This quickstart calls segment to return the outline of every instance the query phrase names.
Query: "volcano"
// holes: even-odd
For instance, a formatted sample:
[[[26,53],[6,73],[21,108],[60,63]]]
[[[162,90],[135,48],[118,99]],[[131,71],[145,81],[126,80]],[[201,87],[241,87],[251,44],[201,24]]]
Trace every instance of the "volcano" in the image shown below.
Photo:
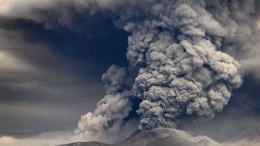
[[[157,129],[150,131],[148,131],[140,129],[137,130],[133,133],[127,138],[126,139],[113,144],[107,144],[96,142],[84,142],[67,144],[63,145],[58,145],[61,146],[222,146],[222,145],[206,136],[201,136],[193,137],[187,133],[183,131],[174,129],[164,128],[159,128],[161,129]]]

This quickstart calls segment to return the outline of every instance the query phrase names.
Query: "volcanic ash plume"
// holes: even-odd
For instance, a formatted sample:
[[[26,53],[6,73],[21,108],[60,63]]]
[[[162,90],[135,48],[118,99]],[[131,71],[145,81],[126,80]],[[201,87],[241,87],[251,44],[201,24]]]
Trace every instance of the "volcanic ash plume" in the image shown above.
[[[141,119],[140,123],[143,129],[152,129],[160,127],[171,127],[176,128],[181,121],[187,118],[206,119],[214,118],[214,112],[220,112],[228,102],[232,94],[232,89],[240,87],[242,81],[240,76],[251,70],[256,65],[249,62],[257,62],[260,53],[258,48],[256,20],[259,14],[255,8],[255,0],[249,0],[137,0],[94,0],[84,1],[76,0],[74,1],[58,0],[56,1],[41,1],[41,3],[47,3],[42,7],[33,6],[28,9],[44,9],[41,11],[29,11],[24,14],[15,9],[8,11],[11,17],[24,17],[44,24],[49,29],[56,27],[49,27],[54,21],[73,30],[77,28],[69,21],[75,16],[82,16],[83,20],[86,12],[93,15],[97,12],[102,13],[106,18],[110,17],[117,28],[123,29],[131,34],[128,39],[127,58],[129,62],[129,67],[123,68],[114,65],[109,68],[106,74],[103,75],[102,79],[105,83],[105,88],[107,95],[98,103],[97,108],[93,113],[89,113],[83,116],[79,122],[76,133],[88,139],[103,141],[107,139],[113,139],[122,132],[122,128],[132,119]],[[42,11],[52,11],[48,15],[43,17],[37,17],[37,15],[45,14]],[[42,12],[30,16],[29,12]],[[52,8],[57,5],[60,6],[58,10]],[[51,14],[56,14],[48,18],[47,16]],[[37,5],[34,0],[32,5]],[[136,109],[136,105],[140,106]]]
[[[230,99],[232,89],[240,86],[242,82],[239,74],[241,65],[232,57],[224,52],[227,46],[225,39],[229,44],[237,41],[236,36],[241,35],[245,26],[249,26],[245,23],[242,29],[231,17],[232,5],[240,6],[238,0],[231,3],[227,1],[181,1],[154,1],[127,1],[122,4],[120,9],[116,11],[117,16],[113,15],[115,26],[132,33],[128,40],[129,45],[127,55],[128,60],[131,64],[139,69],[138,74],[133,82],[129,82],[127,90],[123,90],[125,83],[123,76],[127,78],[122,70],[112,75],[116,77],[109,78],[109,84],[105,86],[112,90],[98,105],[97,109],[93,114],[89,113],[83,117],[79,124],[79,129],[83,130],[83,134],[87,132],[95,136],[100,134],[111,135],[111,131],[119,133],[124,119],[132,109],[129,98],[140,98],[141,102],[137,111],[136,111],[141,118],[140,123],[143,129],[152,129],[160,127],[169,127],[176,128],[179,122],[188,117],[195,117],[201,119],[208,119],[213,118],[215,112],[220,112]],[[109,76],[111,68],[105,76]],[[92,121],[99,121],[92,125]]]
[[[106,96],[98,103],[97,108],[94,113],[89,113],[81,117],[80,122],[79,120],[78,129],[74,131],[81,136],[89,140],[108,141],[107,137],[116,137],[119,132],[124,121],[124,118],[128,116],[129,113],[132,109],[132,104],[130,101],[131,98],[133,98],[133,93],[131,87],[131,76],[126,77],[126,68],[121,68],[117,66],[112,66],[108,69],[107,73],[102,76],[102,79],[105,83]]]

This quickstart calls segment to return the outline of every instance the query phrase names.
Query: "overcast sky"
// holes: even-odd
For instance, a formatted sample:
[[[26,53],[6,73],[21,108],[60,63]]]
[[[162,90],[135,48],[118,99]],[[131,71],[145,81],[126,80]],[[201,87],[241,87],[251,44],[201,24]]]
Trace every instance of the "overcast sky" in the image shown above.
[[[0,146],[9,143],[15,144],[30,141],[38,141],[43,138],[42,146],[47,144],[48,134],[54,137],[58,135],[64,135],[64,137],[69,137],[73,135],[73,130],[76,129],[81,116],[89,112],[93,112],[96,107],[97,102],[104,97],[105,93],[104,88],[104,84],[101,80],[102,74],[106,72],[109,67],[114,64],[121,66],[128,66],[128,62],[126,58],[127,46],[127,41],[130,34],[123,30],[115,27],[110,17],[103,17],[100,13],[91,14],[91,12],[84,12],[84,15],[80,15],[74,11],[69,14],[64,16],[69,18],[69,22],[63,21],[67,19],[57,19],[52,17],[54,12],[47,9],[49,3],[43,3],[37,7],[33,7],[32,11],[25,11],[28,7],[26,1],[13,0],[5,0],[0,2],[0,102],[0,138]],[[190,127],[189,124],[182,124],[181,128],[190,131],[196,131],[201,134],[207,134],[213,137],[220,139],[224,137],[217,137],[220,131],[225,132],[236,129],[244,124],[245,128],[257,125],[260,115],[260,90],[259,77],[255,74],[246,74],[242,87],[234,91],[229,105],[224,108],[223,112],[217,114],[213,120],[203,123],[196,123]],[[58,9],[63,6],[58,5],[52,5]],[[219,126],[221,122],[221,129]]]
[[[101,79],[102,74],[113,64],[124,66],[127,64],[126,58],[127,38],[129,34],[122,30],[115,28],[110,19],[105,19],[100,15],[95,15],[95,17],[91,16],[86,16],[90,22],[80,22],[84,20],[75,20],[75,27],[82,27],[83,32],[72,30],[58,25],[56,29],[46,29],[43,24],[35,22],[31,20],[13,18],[9,18],[5,16],[0,16],[0,67],[1,71],[0,76],[0,136],[5,135],[15,137],[23,137],[35,135],[45,132],[56,131],[72,131],[77,128],[77,124],[81,116],[95,109],[98,101],[104,97],[104,85]]]

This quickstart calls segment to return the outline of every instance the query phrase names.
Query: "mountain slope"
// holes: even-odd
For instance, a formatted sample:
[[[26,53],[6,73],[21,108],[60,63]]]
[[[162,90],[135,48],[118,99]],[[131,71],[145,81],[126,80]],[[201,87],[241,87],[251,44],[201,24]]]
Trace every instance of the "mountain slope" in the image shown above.
[[[260,146],[260,127],[256,128],[250,130],[237,135],[233,137],[225,143],[223,144],[230,146]]]
[[[97,142],[76,142],[78,143],[73,143],[61,145],[57,145],[60,146],[111,146],[108,144]]]
[[[193,137],[187,133],[183,131],[178,130],[174,129],[162,128],[161,129],[157,129],[150,131],[143,130],[139,129],[134,132],[130,137],[122,141],[115,143],[111,145],[102,143],[94,142],[79,143],[75,143],[64,145],[60,145],[63,146],[222,146],[222,145],[211,139],[205,136],[201,136]]]
[[[130,137],[122,141],[116,143],[111,146],[146,146],[150,141],[154,141],[155,140],[159,137],[160,137],[160,134],[155,133],[157,132],[152,132],[139,129],[137,130],[133,133],[132,133]]]
[[[154,141],[150,141],[146,146],[200,146],[198,145],[197,144],[182,138],[170,136],[166,136],[168,137],[160,138],[159,138]]]
[[[130,137],[124,140],[114,144],[111,146],[214,146],[223,146],[218,143],[205,136],[203,136],[193,137],[186,133],[186,132],[174,129],[169,129],[166,128],[162,129],[156,129],[151,131],[147,131],[139,129],[133,133]]]
[[[176,138],[180,138],[185,139],[185,140],[196,144],[200,146],[222,146],[221,144],[213,140],[206,136],[201,136],[193,137],[184,131],[179,130],[175,129],[165,128],[159,128],[152,131],[155,131],[153,132],[159,133],[163,133],[165,135],[169,134],[168,135],[173,137]]]
[[[134,132],[131,136],[124,140],[111,145],[97,142],[83,142],[60,145],[61,146],[260,146],[260,127],[258,127],[242,133],[233,137],[229,140],[226,142],[221,144],[205,136],[201,136],[193,137],[184,131],[176,130],[177,129],[162,128],[149,131],[139,129]]]

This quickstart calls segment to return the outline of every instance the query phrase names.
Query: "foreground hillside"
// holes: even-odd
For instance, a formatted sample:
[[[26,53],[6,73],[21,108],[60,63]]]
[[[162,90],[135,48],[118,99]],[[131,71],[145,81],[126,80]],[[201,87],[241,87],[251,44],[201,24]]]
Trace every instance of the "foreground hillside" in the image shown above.
[[[174,129],[158,129],[151,131],[149,131],[138,129],[129,137],[126,139],[122,141],[112,144],[111,145],[97,142],[84,142],[61,145],[59,146],[213,146],[211,145],[217,146],[221,146],[220,144],[209,138],[205,136],[203,136],[193,137],[186,133],[186,132]]]
[[[206,136],[201,136],[193,137],[184,131],[174,129],[164,128],[157,129],[150,131],[143,130],[139,129],[132,133],[131,136],[122,141],[112,144],[108,144],[96,142],[83,142],[60,145],[61,146],[260,146],[260,126],[259,128],[255,128],[251,130],[244,132],[233,137],[229,140],[224,143],[221,144],[213,140]]]

